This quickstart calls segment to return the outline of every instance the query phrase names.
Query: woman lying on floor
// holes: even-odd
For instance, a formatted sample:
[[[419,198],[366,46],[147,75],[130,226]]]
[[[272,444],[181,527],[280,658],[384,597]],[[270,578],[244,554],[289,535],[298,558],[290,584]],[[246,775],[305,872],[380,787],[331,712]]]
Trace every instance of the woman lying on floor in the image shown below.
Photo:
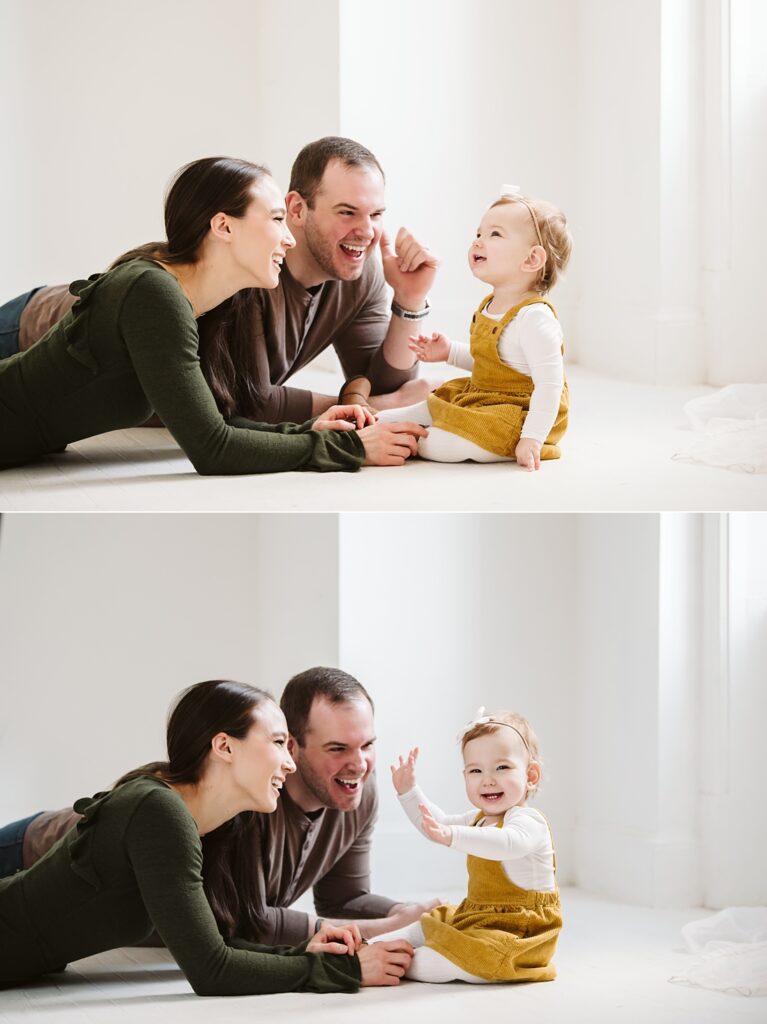
[[[89,436],[142,424],[155,411],[200,474],[240,474],[294,470],[353,471],[364,465],[400,465],[415,451],[416,439],[427,431],[413,424],[376,424],[372,415],[358,406],[334,406],[315,420],[302,424],[263,424],[242,418],[224,419],[200,368],[197,318],[244,288],[276,288],[285,251],[296,244],[287,227],[285,206],[277,185],[264,168],[241,160],[208,157],[181,168],[168,193],[165,206],[167,241],[147,244],[120,257],[107,272],[70,286],[79,301],[34,347],[0,361],[0,469],[21,465]]]
[[[360,985],[396,985],[411,962],[412,947],[403,940],[365,946],[356,927],[323,926],[315,936],[296,947],[224,941],[203,890],[201,837],[244,811],[274,812],[285,775],[296,770],[288,751],[285,717],[268,693],[251,686],[228,681],[206,681],[184,691],[170,714],[167,731],[168,761],[148,764],[123,776],[111,791],[78,801],[74,808],[85,817],[32,867],[0,882],[0,988],[20,986],[42,975],[62,970],[68,962],[120,946],[141,943],[155,928],[198,995],[227,995],[301,991],[356,991]]]

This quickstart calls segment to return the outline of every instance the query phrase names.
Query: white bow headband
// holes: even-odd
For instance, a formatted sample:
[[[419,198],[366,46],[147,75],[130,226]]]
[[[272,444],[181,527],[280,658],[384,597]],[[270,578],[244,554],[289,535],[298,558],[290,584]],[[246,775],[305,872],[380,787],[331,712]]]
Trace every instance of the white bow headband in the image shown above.
[[[521,203],[527,208],[531,216],[534,226],[539,244],[544,247],[541,233],[537,217],[532,205],[528,199],[522,195],[520,186],[507,184],[501,185],[501,198],[510,199]]]
[[[480,706],[477,711],[473,720],[469,722],[459,735],[457,740],[462,741],[464,736],[477,725],[489,724],[508,727],[514,730],[520,738],[529,754],[531,754],[530,748],[528,742],[519,730],[513,725],[507,722],[498,720],[491,715],[489,716],[484,714],[486,710],[484,706]]]

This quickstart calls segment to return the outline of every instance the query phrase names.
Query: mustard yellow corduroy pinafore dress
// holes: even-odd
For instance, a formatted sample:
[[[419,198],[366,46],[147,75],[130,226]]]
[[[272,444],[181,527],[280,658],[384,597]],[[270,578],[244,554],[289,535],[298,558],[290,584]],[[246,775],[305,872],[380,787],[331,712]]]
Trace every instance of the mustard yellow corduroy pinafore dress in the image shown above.
[[[523,307],[538,303],[545,303],[557,316],[553,306],[544,298],[531,298],[511,308],[499,322],[485,316],[483,311],[492,299],[492,294],[484,299],[471,320],[470,348],[474,363],[471,377],[446,381],[427,398],[433,426],[464,437],[496,455],[513,458],[518,444],[534,387],[531,377],[520,373],[501,361],[498,354],[498,341],[504,329]],[[568,386],[565,381],[556,419],[540,453],[540,459],[558,459],[561,453],[558,444],[567,427],[569,400]]]
[[[469,973],[493,982],[548,981],[555,979],[556,971],[551,961],[562,924],[559,891],[544,892],[525,890],[515,885],[507,876],[500,862],[468,855],[467,860],[469,879],[468,896],[457,906],[440,906],[421,918],[426,945]],[[482,818],[481,813],[475,820],[474,825]],[[502,819],[496,827],[504,827]]]

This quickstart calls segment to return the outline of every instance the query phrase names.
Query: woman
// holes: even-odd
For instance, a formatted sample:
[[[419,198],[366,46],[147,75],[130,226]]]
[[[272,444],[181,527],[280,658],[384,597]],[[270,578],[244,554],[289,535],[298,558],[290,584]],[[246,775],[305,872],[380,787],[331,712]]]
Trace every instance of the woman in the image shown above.
[[[171,185],[164,205],[167,242],[147,244],[124,255],[105,273],[71,285],[79,301],[33,348],[0,361],[0,468],[21,465],[82,438],[143,423],[155,410],[200,474],[235,474],[297,470],[355,470],[363,464],[401,464],[416,448],[411,434],[393,435],[360,406],[335,406],[312,423],[268,425],[237,418],[225,422],[199,367],[197,318],[244,288],[275,288],[285,252],[295,244],[286,224],[286,212],[280,192],[265,168],[239,160],[209,157],[184,166]]]
[[[168,761],[149,764],[125,775],[111,791],[78,801],[76,807],[84,819],[32,867],[0,882],[0,988],[20,985],[40,975],[62,969],[67,962],[141,940],[156,929],[198,995],[226,995],[289,991],[356,991],[360,984],[395,984],[410,963],[410,949],[406,942],[389,944],[385,973],[374,948],[362,945],[358,929],[325,926],[310,940],[298,947],[271,947],[243,942],[225,944],[203,891],[201,837],[244,811],[274,812],[285,775],[296,769],[287,750],[287,730],[283,714],[267,692],[245,684],[216,680],[195,684],[181,695],[170,715],[167,732]]]

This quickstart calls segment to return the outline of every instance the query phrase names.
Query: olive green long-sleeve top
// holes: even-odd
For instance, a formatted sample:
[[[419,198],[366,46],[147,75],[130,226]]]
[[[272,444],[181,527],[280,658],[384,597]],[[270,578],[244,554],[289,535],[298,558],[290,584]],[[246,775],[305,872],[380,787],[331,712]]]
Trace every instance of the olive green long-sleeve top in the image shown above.
[[[73,308],[34,347],[0,362],[0,468],[23,464],[86,437],[143,423],[154,411],[160,417],[200,474],[238,474],[295,470],[357,470],[364,460],[364,448],[356,431],[312,431],[311,423],[270,425],[239,419],[227,423],[221,415],[200,368],[198,327],[191,306],[175,278],[151,260],[134,259],[113,270],[70,286],[79,297]]]
[[[360,983],[360,968],[357,956],[306,953],[304,946],[265,946],[242,942],[225,944],[203,890],[201,843],[194,820],[179,794],[155,778],[144,777],[126,783],[107,793],[76,802],[75,808],[85,817],[34,866],[0,882],[0,988],[19,985],[46,973],[62,969],[68,962],[109,949],[140,942],[155,928],[198,995],[233,995],[305,990],[321,992],[356,991]]]

